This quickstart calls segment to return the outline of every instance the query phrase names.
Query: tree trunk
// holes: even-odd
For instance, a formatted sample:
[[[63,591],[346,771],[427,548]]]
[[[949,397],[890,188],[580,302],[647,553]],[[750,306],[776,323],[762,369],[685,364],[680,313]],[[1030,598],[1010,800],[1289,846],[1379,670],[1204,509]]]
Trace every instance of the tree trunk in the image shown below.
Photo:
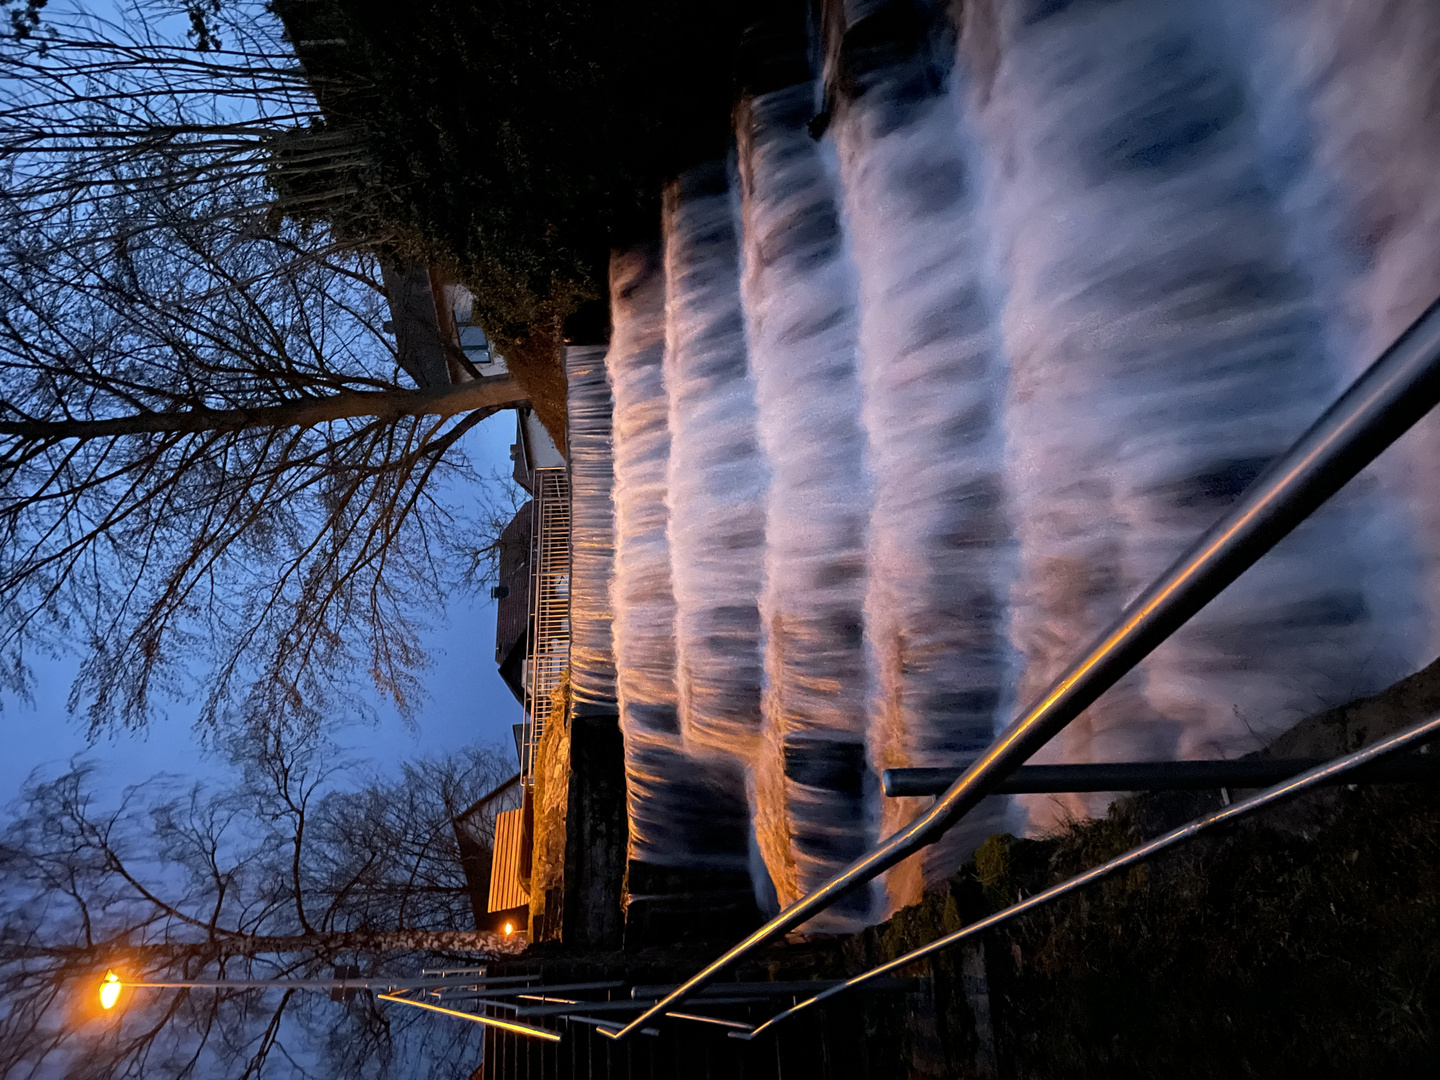
[[[346,390],[332,395],[246,409],[195,409],[173,412],[149,412],[101,420],[0,420],[0,436],[12,436],[33,441],[105,438],[138,434],[231,431],[273,427],[306,427],[346,418],[369,417],[395,421],[407,416],[430,416],[443,417],[480,410],[495,411],[528,403],[528,397],[509,374],[433,389],[369,391]]]

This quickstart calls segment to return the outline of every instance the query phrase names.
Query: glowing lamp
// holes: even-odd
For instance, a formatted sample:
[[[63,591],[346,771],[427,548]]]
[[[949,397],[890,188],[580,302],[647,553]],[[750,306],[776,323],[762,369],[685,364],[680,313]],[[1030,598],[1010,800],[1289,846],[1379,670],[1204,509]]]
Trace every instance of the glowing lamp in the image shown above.
[[[119,997],[122,986],[119,977],[112,971],[108,971],[100,989],[100,1000],[103,1008],[109,1010],[115,1006]]]
[[[503,927],[503,931],[506,936],[511,936],[515,931],[515,925],[511,922],[506,922]]]

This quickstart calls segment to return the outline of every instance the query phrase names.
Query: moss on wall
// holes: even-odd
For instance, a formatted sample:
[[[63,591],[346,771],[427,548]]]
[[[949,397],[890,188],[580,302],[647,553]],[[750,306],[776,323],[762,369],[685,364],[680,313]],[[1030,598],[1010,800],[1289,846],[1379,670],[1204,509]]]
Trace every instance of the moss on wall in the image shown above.
[[[530,885],[530,941],[535,942],[557,940],[561,930],[563,902],[570,759],[569,673],[567,668],[551,699],[565,707],[553,710],[536,751],[533,791],[532,862]]]

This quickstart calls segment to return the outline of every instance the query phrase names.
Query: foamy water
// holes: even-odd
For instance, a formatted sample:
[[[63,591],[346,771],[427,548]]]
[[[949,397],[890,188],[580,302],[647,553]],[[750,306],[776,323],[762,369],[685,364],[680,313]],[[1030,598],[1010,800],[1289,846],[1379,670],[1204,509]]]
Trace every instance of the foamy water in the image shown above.
[[[656,864],[745,869],[749,863],[749,817],[739,768],[730,763],[693,761],[684,753],[680,735],[676,678],[675,610],[667,530],[666,475],[670,446],[667,398],[663,383],[665,279],[657,251],[639,249],[615,255],[611,265],[612,337],[606,360],[614,402],[616,556],[611,591],[620,722],[624,740],[632,859]]]
[[[666,298],[664,375],[668,393],[671,442],[668,469],[669,537],[674,575],[680,726],[687,747],[699,753],[719,753],[753,763],[760,739],[763,674],[759,600],[765,560],[765,500],[769,476],[757,433],[754,382],[750,375],[741,297],[737,211],[725,165],[719,162],[689,172],[666,191],[663,228]]]
[[[805,126],[815,109],[815,87],[804,84],[751,99],[739,132],[744,238],[743,296],[756,389],[758,432],[772,474],[766,516],[765,587],[760,606],[766,637],[765,749],[756,774],[757,834],[782,902],[789,902],[858,856],[873,839],[865,797],[874,787],[864,751],[869,705],[863,619],[867,533],[871,502],[860,417],[861,394],[856,369],[856,278],[845,238],[826,145],[812,140]],[[835,915],[868,915],[869,898],[859,891]]]
[[[881,12],[842,41],[837,34],[875,4],[826,9],[826,92],[810,82],[746,98],[737,112],[738,193],[719,164],[689,173],[667,191],[659,254],[617,260],[609,366],[615,389],[617,555],[613,602],[636,856],[671,865],[735,865],[751,832],[781,901],[795,900],[920,808],[877,795],[875,770],[896,765],[961,765],[1050,684],[1440,290],[1440,142],[1429,133],[1440,110],[1440,10],[1416,0],[1369,7],[1328,0],[1305,5],[1232,0],[1207,9],[1168,0],[1052,4],[967,4],[961,32]],[[1302,716],[1375,689],[1432,657],[1424,610],[1440,593],[1433,422],[1292,535],[1051,743],[1037,761],[1229,757],[1257,749]],[[953,869],[987,832],[1011,824],[999,801],[888,881],[892,906]],[[1028,799],[1029,828],[1103,809],[1108,796]],[[823,925],[842,928],[886,909],[863,893]],[[577,533],[576,605],[584,588]]]
[[[1356,376],[1440,295],[1440,66],[1440,8],[1426,0],[1394,0],[1380,4],[1350,4],[1331,0],[1274,6],[1254,0],[1229,0],[1217,12],[1231,40],[1249,61],[1253,94],[1270,115],[1267,136],[1296,162],[1288,208],[1312,266],[1322,271],[1336,352],[1347,375]],[[1370,470],[1409,513],[1375,541],[1401,559],[1409,556],[1420,564],[1386,601],[1394,628],[1422,648],[1410,658],[1418,663],[1440,652],[1440,626],[1426,616],[1440,604],[1440,501],[1434,498],[1440,454],[1440,416],[1427,416]]]
[[[1347,374],[1329,351],[1325,311],[1267,171],[1265,148],[1241,64],[1224,51],[1224,36],[1192,19],[1187,5],[1134,1],[1002,23],[998,66],[980,114],[993,159],[1007,168],[995,181],[994,222],[1011,274],[1003,329],[1012,366],[1011,435],[1019,466],[1011,471],[1022,567],[1015,600],[1015,641],[1028,660],[1023,696],[1032,697],[1119,606],[1166,567],[1343,389]],[[1363,485],[1309,521],[1051,745],[1058,760],[1232,756],[1258,748],[1304,714],[1372,690],[1405,669],[1384,629],[1388,554],[1368,540],[1387,510]]]
[[[1007,612],[1012,550],[1005,513],[1004,362],[990,287],[985,278],[986,240],[978,214],[973,145],[961,135],[959,103],[949,84],[949,57],[922,50],[903,61],[869,67],[866,54],[840,54],[849,93],[840,98],[830,130],[838,146],[846,221],[858,277],[859,371],[875,495],[871,520],[866,625],[877,686],[867,727],[875,768],[964,766],[987,746],[1013,706]],[[923,857],[942,876],[992,833],[1007,828],[1006,800],[991,799]],[[924,880],[918,860],[889,874],[892,905],[917,901]],[[889,799],[882,802],[882,831],[896,830],[923,809],[923,799]]]
[[[613,402],[604,365],[605,347],[585,346],[566,348],[564,356],[567,380],[567,457],[572,490],[571,579],[571,684],[576,706],[609,710],[614,708],[615,682],[610,588],[614,567],[615,522],[612,497],[613,471],[611,431]]]

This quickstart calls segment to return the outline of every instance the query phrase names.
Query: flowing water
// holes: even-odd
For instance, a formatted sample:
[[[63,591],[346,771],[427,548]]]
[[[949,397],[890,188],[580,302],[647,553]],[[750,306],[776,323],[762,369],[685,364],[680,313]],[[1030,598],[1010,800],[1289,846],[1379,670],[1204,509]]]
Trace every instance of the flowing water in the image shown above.
[[[870,529],[866,628],[877,683],[867,731],[875,767],[962,766],[990,744],[1012,695],[1006,612],[1013,551],[1005,518],[1004,364],[991,291],[984,273],[985,241],[974,173],[975,147],[961,132],[958,89],[948,79],[950,64],[918,26],[879,45],[846,43],[836,59],[838,93],[830,133],[837,145],[845,216],[858,278],[859,362],[864,424],[876,486]],[[992,798],[924,856],[943,875],[989,835],[1007,828],[1005,801]],[[922,799],[890,799],[882,806],[882,830],[896,830],[923,809]],[[889,877],[892,904],[918,900],[921,882],[916,864]]]
[[[876,770],[896,765],[961,765],[1167,566],[1440,290],[1440,141],[1426,132],[1440,112],[1440,14],[1419,0],[1378,4],[1237,0],[1207,8],[1171,0],[973,0],[957,28],[938,4],[831,5],[811,51],[824,78],[791,59],[737,110],[735,166],[695,169],[667,189],[659,254],[618,262],[609,366],[615,390],[618,554],[613,598],[636,849],[653,861],[710,866],[758,849],[757,888],[788,902],[824,879],[920,807],[878,796]],[[1256,749],[1302,716],[1375,689],[1429,659],[1440,522],[1431,482],[1440,428],[1430,424],[1313,518],[1054,740],[1037,761],[1228,757]],[[996,799],[938,848],[890,875],[888,906],[909,901],[995,829],[1025,827],[1016,810]],[[1099,797],[1027,799],[1029,829],[1104,808]],[[828,925],[875,917],[887,907],[859,894]]]
[[[669,528],[676,606],[676,634],[681,728],[687,748],[699,753],[718,753],[754,761],[761,733],[760,706],[763,678],[759,600],[765,556],[765,499],[769,475],[757,433],[754,382],[750,375],[740,288],[736,209],[725,164],[717,163],[689,171],[667,191],[664,216],[666,301],[665,382],[668,388],[671,443],[668,474]]]
[[[670,448],[667,396],[661,379],[664,350],[665,278],[655,251],[637,249],[614,256],[611,269],[612,340],[605,360],[614,397],[614,496],[616,531],[615,568],[611,589],[620,726],[624,736],[632,860],[652,864],[745,869],[749,863],[748,816],[741,771],[729,762],[692,760],[684,752],[679,725],[675,637],[676,606],[672,586],[665,479]]]
[[[613,402],[604,365],[605,347],[581,346],[565,349],[567,388],[567,457],[572,490],[571,579],[571,688],[577,708],[613,711],[615,696],[615,663],[613,651],[610,588],[614,565],[615,526],[613,501],[612,422]]]
[[[1313,253],[1312,262],[1325,265],[1332,326],[1345,335],[1337,351],[1348,375],[1356,375],[1440,295],[1440,55],[1440,6],[1421,0],[1392,0],[1368,5],[1326,0],[1305,4],[1231,0],[1223,8],[1232,42],[1243,43],[1250,62],[1252,91],[1261,102],[1276,102],[1268,140],[1291,148],[1299,197],[1291,198],[1296,227]],[[1440,605],[1440,501],[1433,497],[1440,458],[1440,414],[1426,417],[1373,469],[1392,497],[1407,507],[1422,569],[1407,628],[1408,640],[1424,642],[1424,658],[1440,652],[1440,626],[1423,615]],[[1389,600],[1399,623],[1406,595]],[[1413,590],[1414,576],[1397,586]]]
[[[872,839],[866,808],[875,788],[865,749],[869,683],[864,635],[867,525],[871,506],[857,368],[856,273],[841,222],[832,146],[812,139],[806,126],[816,107],[816,86],[805,82],[750,99],[738,132],[744,244],[742,288],[756,388],[758,432],[771,472],[766,521],[765,582],[759,603],[766,636],[765,748],[757,765],[757,833],[783,904],[814,887],[861,853]],[[868,915],[869,897],[861,890],[845,900],[835,915]]]
[[[1131,596],[1164,568],[1343,389],[1346,373],[1330,352],[1325,313],[1270,176],[1255,103],[1223,38],[1182,3],[1130,0],[1097,7],[1007,8],[998,30],[1000,59],[979,112],[992,160],[1006,163],[1006,175],[995,177],[993,222],[1010,278],[1003,325],[1013,378],[1010,436],[1022,466],[1011,471],[1021,552],[1015,643],[1027,660],[1027,698]],[[1304,714],[1376,688],[1402,667],[1375,601],[1393,557],[1369,541],[1386,516],[1373,490],[1357,490],[1316,516],[1172,639],[1053,746],[1061,760],[1228,756],[1256,749]]]

